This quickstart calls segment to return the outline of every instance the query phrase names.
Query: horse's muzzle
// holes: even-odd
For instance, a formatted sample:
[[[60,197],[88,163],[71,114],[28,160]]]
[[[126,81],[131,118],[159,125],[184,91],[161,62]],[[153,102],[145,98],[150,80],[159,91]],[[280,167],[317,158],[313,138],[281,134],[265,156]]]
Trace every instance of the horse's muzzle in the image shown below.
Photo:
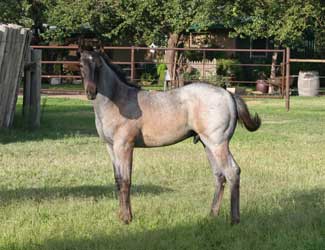
[[[96,97],[97,93],[97,89],[96,85],[92,82],[87,82],[86,88],[85,89],[86,95],[89,100],[94,100]]]
[[[87,90],[86,93],[87,98],[88,100],[92,100],[96,99],[97,94],[97,90],[93,91],[95,92]]]

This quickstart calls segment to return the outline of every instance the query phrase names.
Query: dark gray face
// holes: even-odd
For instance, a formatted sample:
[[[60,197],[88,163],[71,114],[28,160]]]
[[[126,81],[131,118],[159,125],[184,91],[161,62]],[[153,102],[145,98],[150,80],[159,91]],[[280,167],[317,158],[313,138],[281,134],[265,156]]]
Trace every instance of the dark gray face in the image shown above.
[[[102,66],[100,57],[99,56],[96,52],[90,51],[83,51],[81,52],[80,63],[80,69],[84,84],[84,88],[88,99],[90,100],[94,100],[96,98],[97,92],[96,80],[97,76],[98,69]]]

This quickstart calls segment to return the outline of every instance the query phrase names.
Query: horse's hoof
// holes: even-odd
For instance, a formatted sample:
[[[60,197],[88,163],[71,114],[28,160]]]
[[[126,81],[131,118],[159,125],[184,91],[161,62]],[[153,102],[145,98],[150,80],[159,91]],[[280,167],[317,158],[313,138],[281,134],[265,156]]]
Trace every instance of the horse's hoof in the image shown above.
[[[215,217],[218,216],[219,212],[219,211],[211,209],[210,214],[211,217]]]
[[[119,213],[119,219],[125,224],[130,224],[132,220],[132,215],[129,213]]]
[[[233,218],[231,221],[231,225],[235,225],[240,223],[240,219],[238,218]]]

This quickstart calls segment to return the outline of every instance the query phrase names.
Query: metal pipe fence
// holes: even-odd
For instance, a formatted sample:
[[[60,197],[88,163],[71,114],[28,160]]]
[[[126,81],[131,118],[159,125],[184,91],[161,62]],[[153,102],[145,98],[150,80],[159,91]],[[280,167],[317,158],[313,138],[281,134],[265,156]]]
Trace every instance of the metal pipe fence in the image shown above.
[[[232,49],[210,48],[159,48],[141,47],[133,46],[129,47],[119,46],[105,46],[104,49],[112,58],[112,63],[120,65],[129,76],[130,81],[144,83],[140,73],[144,72],[146,67],[151,66],[157,67],[161,63],[168,65],[164,57],[164,52],[172,50],[178,53],[202,53],[201,61],[200,59],[197,66],[202,68],[199,79],[187,80],[188,83],[195,81],[209,81],[209,68],[216,67],[215,63],[211,63],[211,60],[208,60],[209,53],[231,53],[234,58],[238,57],[242,53],[250,54],[242,57],[250,60],[242,63],[233,63],[233,66],[240,67],[244,73],[258,71],[264,68],[271,67],[271,63],[266,61],[266,57],[264,62],[260,62],[262,58],[256,58],[257,63],[252,62],[251,57],[252,53],[258,54],[261,53],[279,53],[277,63],[274,65],[280,73],[278,77],[279,82],[277,87],[278,91],[274,94],[270,95],[266,94],[261,95],[256,93],[246,97],[251,97],[285,98],[287,110],[289,107],[289,93],[290,89],[289,66],[290,57],[289,50],[281,49]],[[43,79],[50,79],[54,78],[76,80],[81,80],[80,72],[74,72],[74,74],[66,74],[61,72],[60,74],[52,74],[43,71],[42,76]],[[50,60],[43,58],[41,62],[44,65],[79,66],[79,60]],[[254,89],[256,83],[256,79],[239,79],[230,77],[223,78],[231,85],[248,85]],[[31,46],[36,49],[49,50],[56,50],[75,51],[79,49],[78,45],[68,46],[56,46],[52,45],[46,46]],[[170,79],[170,84],[175,86],[176,79]]]
[[[154,51],[153,54],[157,52],[164,52],[168,50],[172,50],[180,52],[186,52],[190,51],[199,52],[204,52],[206,55],[206,52],[226,52],[241,53],[246,52],[253,53],[251,52],[260,53],[276,53],[274,52],[285,54],[285,50],[277,49],[231,49],[209,48],[158,48],[138,47],[134,46],[130,47],[114,46],[105,46],[104,49],[108,52],[112,52],[121,50],[124,51],[128,51],[130,55],[128,59],[122,61],[113,59],[112,63],[116,64],[130,66],[126,69],[130,71],[129,76],[131,81],[140,81],[140,78],[136,78],[136,74],[137,66],[152,65],[156,65],[160,63],[168,64],[164,59],[160,58],[160,60],[138,60],[134,57],[136,52],[143,52]],[[42,65],[79,65],[79,61],[63,60],[50,60],[42,59]],[[32,46],[33,48],[38,49],[48,50],[55,49],[66,50],[70,51],[73,50],[77,50],[80,48],[77,46],[58,46],[50,45],[48,46],[42,45],[40,46]],[[254,68],[267,67],[271,67],[271,63],[232,63],[233,66]],[[42,74],[42,78],[68,78],[81,79],[80,75],[54,74],[49,74],[45,72]],[[203,66],[202,79],[199,80],[205,80],[206,70],[203,69],[205,68],[216,65],[211,63],[206,59],[204,59],[205,55],[201,59],[201,65]],[[231,79],[229,83],[243,83],[254,84],[256,79],[246,80],[239,79],[235,80]],[[281,64],[276,64],[275,67],[279,68],[284,66],[283,60]]]
[[[215,63],[211,63],[206,57],[211,53],[215,53],[219,52],[226,53],[235,53],[236,57],[241,53],[249,53],[250,57],[254,53],[278,53],[279,55],[277,62],[274,66],[281,72],[280,77],[281,82],[279,88],[279,96],[270,95],[266,96],[272,98],[284,97],[286,109],[289,110],[290,106],[290,81],[293,79],[298,77],[298,75],[291,75],[290,63],[325,63],[325,60],[321,59],[308,59],[290,58],[290,48],[282,49],[233,49],[211,48],[160,48],[140,47],[134,46],[130,47],[120,46],[105,46],[104,49],[108,54],[118,54],[117,56],[113,55],[112,63],[121,65],[128,74],[131,81],[141,82],[143,79],[139,78],[139,72],[144,71],[144,68],[151,66],[156,66],[161,63],[168,64],[164,58],[164,52],[167,51],[172,50],[178,53],[194,53],[192,52],[202,53],[201,59],[196,64],[201,64],[202,72],[199,80],[206,81],[208,69],[215,66]],[[247,62],[241,63],[232,63],[233,66],[241,67],[245,72],[253,69],[256,70],[267,67],[271,67],[272,64],[265,62],[257,62],[255,63]],[[68,79],[81,79],[80,73],[70,74],[61,73],[59,74],[51,74],[43,71],[42,78],[49,79],[53,78]],[[79,49],[78,45],[60,46],[50,45],[48,46],[42,45],[40,46],[31,46],[35,49],[50,50],[58,50],[75,51]],[[44,57],[41,62],[44,65],[70,65],[79,66],[79,60],[48,60]],[[237,79],[229,78],[228,81],[231,84],[245,84],[251,86],[256,83],[256,79]],[[264,95],[256,95],[253,97],[267,97]],[[149,59],[144,57],[148,54],[152,56]],[[325,76],[319,76],[320,79],[324,79]],[[119,56],[123,54],[125,56]]]

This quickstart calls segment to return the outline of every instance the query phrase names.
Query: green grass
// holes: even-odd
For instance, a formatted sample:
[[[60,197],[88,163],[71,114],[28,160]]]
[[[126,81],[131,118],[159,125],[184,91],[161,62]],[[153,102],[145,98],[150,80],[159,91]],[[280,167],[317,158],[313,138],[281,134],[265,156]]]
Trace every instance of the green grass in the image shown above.
[[[232,140],[231,149],[242,170],[241,189],[241,224],[230,227],[229,204],[229,189],[225,194],[220,216],[212,219],[208,215],[213,193],[213,178],[201,144],[193,145],[191,139],[170,147],[150,149],[135,149],[134,160],[132,201],[134,220],[130,226],[123,225],[117,219],[118,202],[116,196],[111,165],[103,143],[97,137],[91,105],[87,101],[49,98],[43,108],[42,129],[32,132],[25,130],[20,116],[21,99],[18,106],[14,129],[0,132],[0,250],[23,249],[79,249],[153,249],[224,249],[321,250],[325,249],[325,98],[292,98],[291,112],[285,112],[283,100],[247,100],[250,109],[259,113],[263,121],[261,129],[253,134],[239,126]]]

